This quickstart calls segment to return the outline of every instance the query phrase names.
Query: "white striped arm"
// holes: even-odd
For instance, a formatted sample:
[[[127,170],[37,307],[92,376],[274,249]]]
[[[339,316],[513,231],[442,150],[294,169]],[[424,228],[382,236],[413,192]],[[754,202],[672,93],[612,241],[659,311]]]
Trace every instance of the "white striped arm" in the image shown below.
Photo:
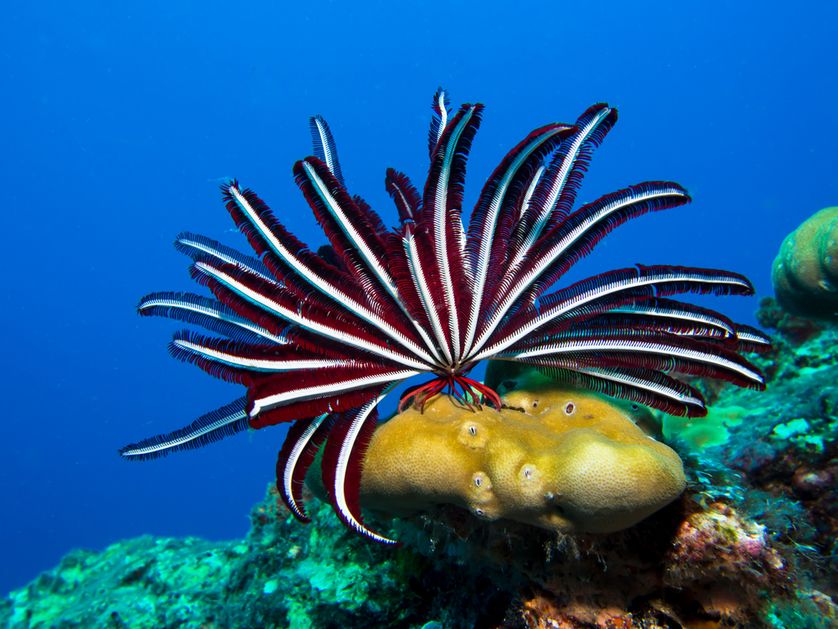
[[[388,323],[384,319],[364,305],[348,296],[335,285],[320,276],[284,246],[247,200],[235,186],[231,186],[229,190],[237,205],[260,235],[268,244],[274,253],[298,274],[303,280],[323,294],[335,301],[360,318],[370,323],[410,352],[414,356],[428,363],[435,363],[434,357]]]
[[[319,159],[324,162],[335,177],[342,185],[345,185],[342,172],[339,161],[335,142],[329,126],[324,118],[317,114],[310,119],[310,127],[314,151],[314,155]]]
[[[445,364],[452,364],[452,355],[449,347],[450,343],[446,337],[433,299],[431,295],[423,269],[419,253],[412,230],[408,227],[402,241],[404,247],[409,271],[424,310],[431,324],[432,330],[445,359]]]
[[[731,285],[750,289],[750,285],[737,275],[720,272],[705,273],[691,272],[680,272],[676,270],[666,273],[643,275],[639,273],[636,277],[623,280],[618,280],[599,285],[561,301],[543,310],[527,324],[521,326],[469,359],[477,361],[502,352],[508,347],[532,333],[540,327],[575,308],[580,308],[598,299],[624,291],[660,284],[689,282],[698,285]]]
[[[188,426],[170,433],[156,436],[122,448],[119,454],[126,459],[143,460],[157,458],[172,452],[199,447],[247,429],[246,398],[241,398],[222,407],[203,415]]]
[[[460,337],[459,320],[448,253],[450,244],[459,247],[462,255],[464,242],[449,243],[447,236],[448,212],[448,190],[452,164],[459,141],[464,131],[474,116],[477,106],[470,106],[464,113],[447,138],[447,142],[443,149],[442,164],[434,188],[431,192],[434,199],[433,233],[435,256],[443,291],[444,301],[449,314],[448,326],[451,352],[454,362],[460,359]]]
[[[281,482],[288,505],[298,519],[305,521],[309,519],[302,507],[297,501],[295,497],[297,493],[294,486],[296,469],[302,456],[316,432],[326,419],[329,414],[322,414],[309,422],[302,434],[295,441],[283,466]]]
[[[509,268],[514,269],[519,266],[543,231],[562,194],[582,148],[585,143],[613,110],[605,106],[584,126],[574,138],[572,143],[560,166],[555,178],[550,182],[550,186],[545,195],[545,202],[537,208],[538,214],[529,233],[525,234],[523,242],[512,261]],[[535,211],[528,205],[526,212]]]
[[[346,493],[347,477],[353,452],[358,442],[358,438],[365,423],[380,401],[388,395],[393,387],[387,387],[380,395],[349,413],[342,421],[349,421],[350,425],[344,438],[338,453],[334,484],[332,488],[334,505],[342,520],[351,528],[360,534],[382,544],[389,545],[398,544],[395,540],[383,536],[367,528],[352,511],[349,505]]]
[[[421,362],[405,354],[375,344],[349,333],[314,320],[275,301],[269,296],[256,291],[228,273],[205,262],[196,262],[195,269],[199,272],[204,274],[247,301],[268,312],[319,335],[368,352],[372,354],[421,371],[427,371],[429,366],[426,362]]]
[[[713,353],[661,342],[625,339],[572,339],[565,341],[561,341],[518,352],[501,354],[498,358],[511,358],[519,361],[528,362],[535,358],[544,357],[556,357],[568,354],[591,352],[643,353],[669,356],[687,361],[702,363],[736,373],[757,384],[764,385],[764,379],[762,375],[746,366]]]
[[[176,239],[175,244],[176,249],[195,260],[208,257],[213,258],[223,263],[232,264],[244,269],[253,274],[260,276],[263,280],[276,283],[276,278],[272,276],[261,261],[241,253],[232,248],[217,242],[207,237],[183,231]]]
[[[717,330],[723,337],[732,337],[737,335],[731,324],[722,318],[705,311],[696,309],[687,305],[675,306],[674,304],[665,306],[654,304],[639,303],[614,309],[602,314],[621,313],[648,316],[650,317],[683,321],[696,326],[696,330],[699,331],[704,328]]]
[[[351,366],[357,364],[357,361],[341,359],[337,360],[327,359],[316,359],[312,360],[298,359],[277,359],[255,358],[239,353],[210,348],[184,338],[177,338],[172,341],[172,345],[179,350],[218,364],[249,371],[272,373],[279,373],[291,371],[308,370]]]
[[[533,194],[546,169],[546,164],[541,164],[534,173],[525,193],[520,207],[518,219],[520,221],[523,216],[529,212]]]
[[[268,330],[230,312],[219,303],[218,306],[211,305],[207,299],[194,300],[182,299],[158,294],[154,294],[143,299],[138,306],[139,313],[147,313],[153,309],[162,308],[178,310],[184,313],[198,315],[227,324],[244,332],[250,333],[277,345],[287,345],[288,341],[284,337],[273,334]],[[188,317],[184,317],[188,321],[194,324]]]
[[[547,250],[525,274],[514,282],[499,305],[483,328],[466,360],[480,360],[474,355],[485,357],[486,352],[479,352],[498,327],[509,310],[515,303],[539,278],[550,266],[572,246],[598,225],[614,214],[630,205],[667,197],[675,197],[688,198],[685,192],[679,188],[664,186],[626,195],[616,199],[611,203],[603,205],[598,211],[593,213],[550,246]]]
[[[579,368],[574,370],[582,374],[608,381],[621,385],[631,387],[670,399],[674,402],[699,409],[705,409],[705,402],[701,399],[660,383],[637,376],[614,370],[590,368]]]
[[[463,353],[467,356],[472,346],[483,303],[483,297],[496,230],[501,208],[507,196],[510,184],[525,162],[546,142],[560,133],[566,131],[569,127],[556,125],[548,128],[538,135],[534,136],[531,141],[520,150],[499,181],[488,205],[485,218],[482,222],[476,235],[479,247],[474,273],[474,282],[473,297],[468,319]]]
[[[388,385],[396,383],[422,373],[414,370],[393,370],[371,375],[347,377],[321,385],[302,387],[254,399],[249,415],[252,419],[262,412],[293,403],[326,397],[334,397],[340,394],[382,385]]]

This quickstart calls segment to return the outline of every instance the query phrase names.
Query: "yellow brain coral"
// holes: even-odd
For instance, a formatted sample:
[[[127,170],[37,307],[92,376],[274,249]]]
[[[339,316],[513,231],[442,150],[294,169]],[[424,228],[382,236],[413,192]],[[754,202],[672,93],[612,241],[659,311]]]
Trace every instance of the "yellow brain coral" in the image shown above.
[[[361,505],[401,516],[444,504],[457,505],[485,519],[506,518],[557,531],[610,532],[629,527],[674,500],[684,490],[685,478],[681,461],[675,451],[649,437],[635,423],[625,406],[584,391],[533,388],[504,395],[505,409],[474,412],[460,407],[445,395],[429,401],[423,412],[410,408],[379,427],[370,444],[362,474]]]
[[[785,238],[772,267],[772,280],[778,301],[787,310],[796,314],[826,318],[838,318],[838,207],[828,207],[816,213]]]

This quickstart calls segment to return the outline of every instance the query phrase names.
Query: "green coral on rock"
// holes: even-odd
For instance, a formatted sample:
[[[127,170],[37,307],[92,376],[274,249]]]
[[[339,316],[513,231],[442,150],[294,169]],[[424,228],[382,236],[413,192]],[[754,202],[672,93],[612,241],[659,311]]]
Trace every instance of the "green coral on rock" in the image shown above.
[[[772,267],[772,279],[776,295],[780,304],[791,313],[838,321],[838,207],[828,207],[816,213],[785,238]]]

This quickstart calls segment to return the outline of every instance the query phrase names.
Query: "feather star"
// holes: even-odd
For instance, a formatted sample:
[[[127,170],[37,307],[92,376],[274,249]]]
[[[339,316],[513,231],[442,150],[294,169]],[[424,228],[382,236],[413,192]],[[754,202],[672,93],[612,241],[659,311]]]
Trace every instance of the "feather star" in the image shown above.
[[[592,106],[572,125],[553,123],[534,130],[509,151],[485,183],[465,229],[461,212],[467,156],[482,117],[482,104],[464,105],[452,117],[444,91],[439,90],[433,100],[434,115],[429,136],[430,170],[421,195],[403,173],[388,169],[384,183],[398,210],[399,226],[389,230],[367,203],[347,191],[331,131],[322,116],[310,119],[315,155],[294,164],[294,176],[330,244],[314,252],[292,234],[256,194],[233,181],[222,187],[227,209],[259,257],[251,257],[198,234],[182,233],[175,246],[193,259],[192,277],[211,291],[214,298],[188,293],[154,292],[141,300],[138,312],[196,324],[214,333],[210,337],[187,331],[176,334],[169,348],[176,358],[196,364],[214,376],[246,385],[248,395],[205,415],[187,427],[122,448],[122,457],[141,460],[204,445],[237,432],[291,422],[277,462],[277,486],[284,501],[297,519],[307,521],[302,499],[304,477],[322,446],[322,476],[335,512],[348,527],[380,543],[396,543],[364,526],[359,499],[362,459],[377,421],[376,405],[400,382],[428,373],[434,378],[407,390],[400,405],[421,404],[437,394],[448,393],[465,405],[502,404],[496,393],[467,374],[483,359],[528,364],[562,381],[680,415],[699,416],[707,413],[701,393],[672,375],[715,377],[749,388],[764,388],[763,375],[740,354],[766,348],[769,340],[756,329],[734,323],[719,313],[669,298],[681,294],[753,294],[752,286],[743,275],[719,270],[678,266],[636,266],[606,272],[547,293],[559,279],[613,229],[631,218],[689,203],[688,193],[675,182],[653,181],[632,185],[575,208],[576,196],[592,154],[617,121],[617,111],[603,103]]]

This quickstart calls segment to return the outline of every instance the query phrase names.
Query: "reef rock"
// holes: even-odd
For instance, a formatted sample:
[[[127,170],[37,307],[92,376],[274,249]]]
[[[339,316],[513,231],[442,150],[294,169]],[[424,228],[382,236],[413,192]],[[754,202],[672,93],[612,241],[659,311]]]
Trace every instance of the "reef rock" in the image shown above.
[[[686,486],[681,459],[672,449],[645,434],[621,407],[591,392],[534,387],[505,394],[503,410],[473,410],[458,404],[446,395],[432,399],[422,411],[412,407],[377,428],[365,458],[361,490],[362,506],[401,515],[425,511],[444,504],[465,508],[478,517],[487,520],[508,519],[560,532],[610,532],[627,528],[676,499]]]
[[[804,222],[784,240],[772,267],[772,279],[778,302],[791,313],[838,321],[838,207],[829,207],[818,212]]]
[[[77,549],[66,556],[58,565],[0,601],[0,626],[12,629],[97,627],[113,629],[135,628],[146,629],[257,627],[297,629],[359,627],[420,627],[425,620],[416,606],[392,604],[403,597],[402,556],[365,542],[332,517],[329,505],[310,505],[314,526],[302,528],[278,502],[276,491],[271,487],[265,500],[251,511],[251,530],[244,539],[228,541],[143,537],[117,542],[98,552]]]

